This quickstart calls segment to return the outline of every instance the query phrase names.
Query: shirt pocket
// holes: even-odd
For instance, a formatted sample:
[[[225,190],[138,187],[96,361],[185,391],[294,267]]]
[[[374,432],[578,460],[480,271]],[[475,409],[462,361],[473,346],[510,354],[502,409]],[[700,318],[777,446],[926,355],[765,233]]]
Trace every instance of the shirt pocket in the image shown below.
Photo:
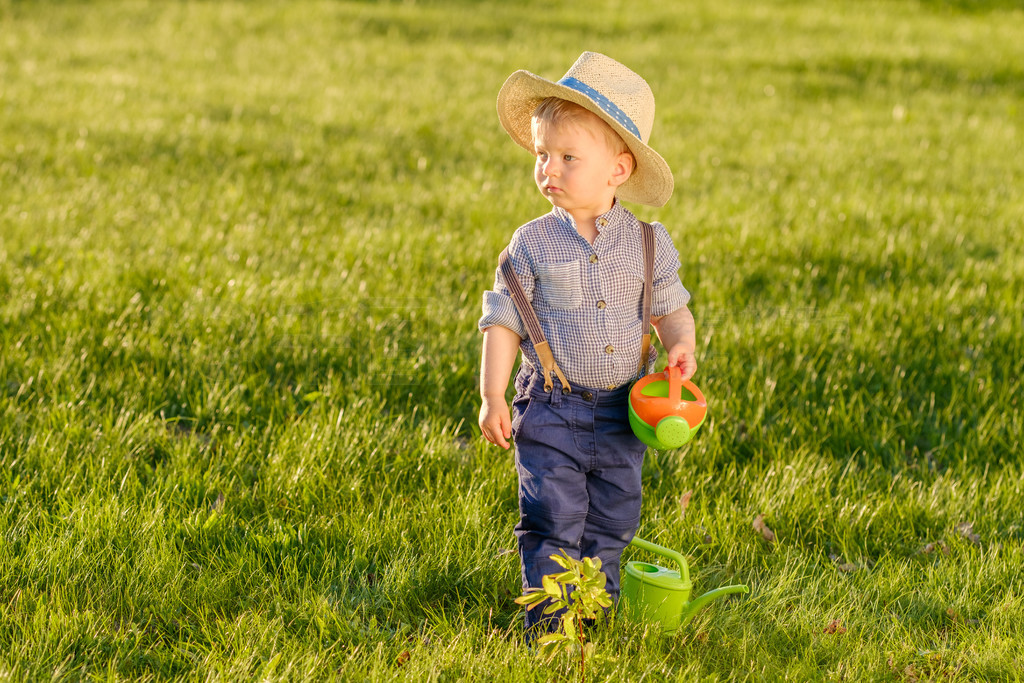
[[[537,263],[535,268],[541,293],[545,302],[553,309],[570,310],[578,308],[582,303],[583,294],[580,267],[577,261],[557,263]]]

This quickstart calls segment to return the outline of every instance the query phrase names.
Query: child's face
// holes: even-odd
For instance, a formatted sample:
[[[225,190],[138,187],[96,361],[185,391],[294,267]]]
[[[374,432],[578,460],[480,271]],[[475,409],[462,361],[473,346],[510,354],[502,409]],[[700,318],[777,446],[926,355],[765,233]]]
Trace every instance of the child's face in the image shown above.
[[[553,205],[567,210],[577,221],[594,219],[611,208],[618,186],[628,178],[632,165],[622,157],[629,157],[610,148],[604,136],[589,125],[568,122],[559,124],[535,119],[533,123],[534,148],[536,159],[534,175],[536,183],[541,192]]]

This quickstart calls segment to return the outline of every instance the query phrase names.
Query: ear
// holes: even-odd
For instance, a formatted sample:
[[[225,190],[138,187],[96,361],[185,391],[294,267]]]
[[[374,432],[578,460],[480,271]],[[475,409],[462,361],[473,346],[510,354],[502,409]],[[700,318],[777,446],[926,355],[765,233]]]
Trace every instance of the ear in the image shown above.
[[[628,180],[631,175],[634,168],[634,158],[632,154],[628,152],[622,152],[616,157],[610,180],[610,185],[614,187],[619,187]]]

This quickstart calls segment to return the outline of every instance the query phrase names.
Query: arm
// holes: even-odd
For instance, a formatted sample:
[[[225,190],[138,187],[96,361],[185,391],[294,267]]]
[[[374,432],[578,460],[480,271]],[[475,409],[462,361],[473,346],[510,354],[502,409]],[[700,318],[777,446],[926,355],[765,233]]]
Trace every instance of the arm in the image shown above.
[[[696,372],[697,366],[695,355],[695,321],[688,307],[682,306],[666,316],[651,318],[659,339],[668,352],[668,366],[678,366],[682,372],[683,379],[689,379]]]
[[[485,439],[505,449],[509,448],[508,440],[511,436],[511,424],[510,413],[505,394],[519,348],[521,336],[510,329],[499,325],[494,325],[485,329],[482,355],[480,389],[482,401],[479,417],[479,425]]]

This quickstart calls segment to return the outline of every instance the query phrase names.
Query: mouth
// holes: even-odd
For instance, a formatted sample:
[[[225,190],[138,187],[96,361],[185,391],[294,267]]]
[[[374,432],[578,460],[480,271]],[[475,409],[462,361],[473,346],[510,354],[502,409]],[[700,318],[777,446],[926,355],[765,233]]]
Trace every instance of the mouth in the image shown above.
[[[543,191],[547,194],[553,194],[561,191],[559,187],[553,186],[545,186]]]

